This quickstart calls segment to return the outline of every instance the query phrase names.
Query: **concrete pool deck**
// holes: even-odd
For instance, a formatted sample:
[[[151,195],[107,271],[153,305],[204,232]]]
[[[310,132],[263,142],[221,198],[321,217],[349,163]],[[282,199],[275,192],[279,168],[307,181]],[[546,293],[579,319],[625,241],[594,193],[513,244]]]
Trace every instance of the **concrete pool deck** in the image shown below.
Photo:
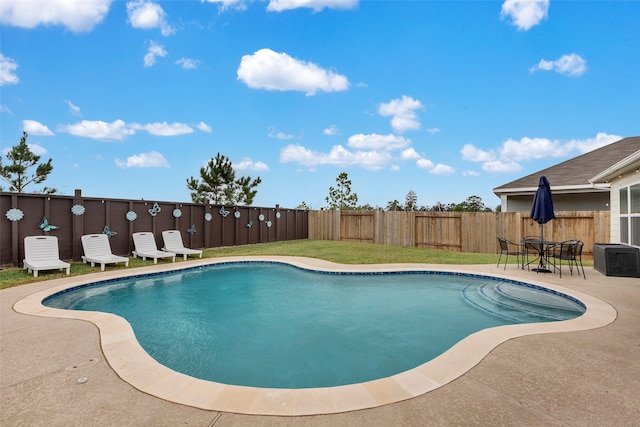
[[[205,410],[166,401],[140,391],[121,379],[112,368],[103,352],[104,336],[94,324],[80,320],[33,316],[17,313],[13,307],[16,302],[35,293],[80,280],[102,280],[119,275],[124,270],[114,270],[90,275],[31,284],[0,291],[0,388],[1,392],[0,425],[184,425],[221,426],[244,425],[438,425],[446,424],[541,425],[633,425],[640,419],[640,314],[640,279],[606,277],[591,268],[587,268],[587,281],[577,276],[544,275],[520,270],[513,264],[505,271],[492,265],[470,266],[401,265],[402,269],[453,270],[508,277],[532,283],[561,287],[598,298],[614,306],[618,316],[613,322],[601,328],[576,332],[543,333],[510,339],[499,345],[446,385],[399,402],[362,410],[329,415],[291,416],[257,416]],[[133,274],[207,263],[214,259],[168,264],[127,271]],[[379,397],[394,393],[394,383],[377,391]],[[357,393],[345,393],[341,401],[358,400]],[[408,381],[400,392],[410,390],[412,381]],[[79,384],[78,378],[88,378],[87,383]],[[177,390],[180,386],[172,385],[168,389]]]

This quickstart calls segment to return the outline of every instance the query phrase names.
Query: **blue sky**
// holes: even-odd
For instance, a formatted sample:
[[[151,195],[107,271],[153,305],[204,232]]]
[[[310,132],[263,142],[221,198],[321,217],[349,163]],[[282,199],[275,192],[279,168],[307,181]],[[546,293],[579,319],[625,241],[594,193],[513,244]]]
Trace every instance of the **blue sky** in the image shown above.
[[[347,172],[360,203],[384,207],[394,199],[403,202],[410,189],[416,192],[419,205],[460,202],[475,194],[494,209],[500,202],[491,189],[621,138],[640,135],[640,1],[416,1],[321,0],[219,1],[3,0],[0,4],[0,150],[5,151],[19,142],[23,129],[29,133],[28,143],[43,160],[53,159],[54,170],[45,184],[71,196],[77,187],[87,196],[190,202],[185,180],[219,152],[231,159],[238,175],[262,178],[254,205],[296,207],[303,201],[316,210],[326,205],[325,198],[341,172]]]

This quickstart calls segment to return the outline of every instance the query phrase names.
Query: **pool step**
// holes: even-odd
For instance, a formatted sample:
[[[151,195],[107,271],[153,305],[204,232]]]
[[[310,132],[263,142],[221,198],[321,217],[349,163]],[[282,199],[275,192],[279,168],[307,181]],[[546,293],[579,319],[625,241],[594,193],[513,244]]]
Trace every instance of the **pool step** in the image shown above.
[[[491,314],[516,323],[524,323],[565,320],[574,318],[584,312],[584,308],[575,301],[554,293],[515,284],[503,282],[487,282],[476,286],[470,285],[462,289],[461,293],[464,300],[475,307]]]

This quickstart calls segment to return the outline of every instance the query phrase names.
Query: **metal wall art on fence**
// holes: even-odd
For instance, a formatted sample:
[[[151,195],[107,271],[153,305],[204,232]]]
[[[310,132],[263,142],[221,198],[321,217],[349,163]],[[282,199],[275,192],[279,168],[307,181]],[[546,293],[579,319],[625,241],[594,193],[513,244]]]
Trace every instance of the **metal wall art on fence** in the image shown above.
[[[103,230],[103,234],[107,235],[110,238],[116,236],[118,233],[115,231],[110,230],[108,226],[105,225],[104,229]]]
[[[49,223],[46,217],[44,219],[43,217],[42,223],[38,226],[45,232],[50,232],[50,231],[58,229],[59,227]]]
[[[72,205],[71,212],[75,215],[83,215],[85,212],[85,207],[82,205],[74,205],[73,207]]]
[[[161,212],[161,209],[157,202],[156,202],[151,209],[148,209],[149,214],[152,216],[156,216],[157,214]]]
[[[79,189],[71,196],[0,192],[0,250],[0,265],[9,265],[19,266],[24,257],[24,238],[31,235],[51,234],[58,238],[60,258],[78,260],[84,255],[81,240],[82,235],[103,233],[109,237],[112,252],[117,255],[128,255],[133,249],[132,233],[137,232],[151,232],[155,236],[158,247],[162,246],[162,230],[180,230],[185,246],[199,249],[308,238],[308,211],[282,208],[278,206],[272,207],[235,206],[231,208],[219,205],[123,199],[112,199],[85,197]],[[253,227],[252,218],[258,218],[267,227]],[[226,217],[232,212],[243,220],[231,220]],[[214,220],[212,212],[220,212],[221,220]],[[139,212],[150,212],[141,216]]]
[[[13,222],[20,221],[24,216],[24,214],[22,210],[14,208],[11,208],[13,209],[9,209],[6,213],[6,216],[9,220]]]

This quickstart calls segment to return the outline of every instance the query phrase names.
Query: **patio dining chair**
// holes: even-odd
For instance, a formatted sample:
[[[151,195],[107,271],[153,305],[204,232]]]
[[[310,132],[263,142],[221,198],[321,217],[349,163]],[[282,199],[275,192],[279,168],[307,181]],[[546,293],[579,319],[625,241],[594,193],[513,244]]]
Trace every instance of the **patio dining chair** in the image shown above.
[[[574,265],[579,276],[580,274],[580,266],[582,269],[582,276],[586,279],[581,257],[584,244],[581,240],[569,240],[568,241],[564,241],[554,246],[549,249],[549,257],[553,262],[554,269],[558,269],[560,273],[560,277],[562,277],[562,261],[566,261],[572,276],[573,268]],[[555,261],[558,261],[560,267],[556,267]]]
[[[540,259],[543,255],[544,251],[544,245],[541,241],[540,236],[528,236],[523,239],[522,245],[526,254],[527,260],[526,265],[529,269],[529,265],[534,264],[539,264]],[[535,255],[533,260],[529,261],[529,254]]]
[[[523,249],[521,245],[498,236],[498,240],[500,248],[500,254],[497,266],[497,268],[500,264],[502,256],[505,255],[505,262],[504,270],[506,270],[506,266],[508,262],[509,255],[516,255],[517,265],[518,263],[523,270],[525,265],[526,250]]]

